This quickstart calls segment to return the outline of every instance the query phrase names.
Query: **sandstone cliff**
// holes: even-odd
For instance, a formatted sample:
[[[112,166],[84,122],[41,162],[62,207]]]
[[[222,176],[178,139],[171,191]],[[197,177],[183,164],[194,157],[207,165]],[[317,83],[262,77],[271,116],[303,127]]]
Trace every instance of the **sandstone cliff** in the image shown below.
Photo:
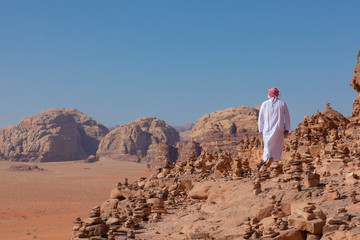
[[[23,119],[18,126],[9,126],[0,130],[0,157],[2,160],[19,161],[39,161],[43,162],[54,161],[66,161],[82,159],[86,158],[90,155],[95,154],[100,141],[108,132],[107,128],[88,116],[74,109],[56,108],[52,108],[44,111],[36,115],[29,116]]]
[[[94,236],[106,239],[181,239],[208,239],[317,240],[346,239],[351,240],[360,239],[360,194],[357,187],[360,183],[360,139],[354,139],[350,130],[355,125],[327,104],[324,111],[306,117],[285,141],[285,158],[267,167],[263,164],[255,164],[253,151],[262,149],[262,141],[254,137],[239,140],[239,157],[233,158],[231,154],[202,152],[200,156],[193,154],[185,161],[179,161],[175,164],[168,162],[160,168],[159,172],[147,179],[143,178],[132,184],[119,182],[110,194],[110,198],[101,205],[93,208],[86,219],[76,219],[73,231],[73,240],[87,239]],[[213,129],[213,137],[222,132],[233,134],[236,125],[226,122],[221,124],[210,123],[208,128]],[[195,135],[201,140],[200,135]]]
[[[258,136],[257,129],[257,122],[259,110],[259,107],[255,107],[242,106],[240,107],[234,107],[208,114],[206,114],[197,121],[190,134],[190,141],[199,142],[204,151],[225,151],[236,154],[236,147],[243,137]]]
[[[357,64],[355,65],[354,74],[354,75],[351,81],[350,85],[359,93],[360,93],[360,49],[357,56]]]
[[[141,162],[148,162],[157,158],[161,158],[159,151],[168,156],[170,156],[170,152],[166,152],[163,145],[164,144],[171,146],[180,140],[179,133],[172,127],[165,123],[165,122],[154,117],[143,117],[132,122],[126,125],[121,126],[113,130],[100,142],[98,151],[97,152],[97,156],[102,157],[108,157],[114,159]],[[163,149],[158,149],[158,147],[161,142],[165,142],[162,144]]]
[[[174,126],[175,129],[179,132],[181,141],[189,141],[189,136],[193,127],[196,124],[191,123],[181,126]]]
[[[350,84],[356,91],[358,94],[357,98],[354,100],[353,105],[353,110],[350,116],[350,124],[348,125],[347,134],[351,139],[360,139],[360,49],[357,56],[357,64],[355,65],[354,74]]]

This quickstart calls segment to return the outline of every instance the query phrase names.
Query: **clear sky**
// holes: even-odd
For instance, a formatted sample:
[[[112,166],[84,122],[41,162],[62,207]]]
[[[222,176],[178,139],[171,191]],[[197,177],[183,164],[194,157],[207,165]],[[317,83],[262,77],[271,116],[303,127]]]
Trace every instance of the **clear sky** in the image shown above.
[[[0,128],[18,124],[22,118],[49,108],[57,107],[76,108],[107,126],[125,124],[143,116],[155,116],[172,125],[181,125],[196,121],[204,114],[230,107],[237,107],[242,105],[257,106],[267,99],[267,88],[278,87],[288,105],[292,119],[292,130],[302,120],[304,115],[310,115],[318,110],[323,111],[326,102],[330,102],[332,107],[346,116],[350,115],[356,92],[349,86],[360,45],[360,25],[359,17],[360,1],[319,0],[315,1],[263,0],[250,1],[174,0],[101,1],[89,0],[35,1],[0,0]]]

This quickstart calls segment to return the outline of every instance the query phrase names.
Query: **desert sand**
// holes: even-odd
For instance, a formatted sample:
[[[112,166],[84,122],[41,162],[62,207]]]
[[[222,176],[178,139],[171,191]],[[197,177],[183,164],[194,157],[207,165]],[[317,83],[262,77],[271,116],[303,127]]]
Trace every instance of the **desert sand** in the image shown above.
[[[78,161],[70,162],[42,163],[35,163],[40,168],[46,169],[43,171],[36,171],[38,170],[19,172],[7,170],[12,166],[25,163],[4,162],[0,162],[0,240],[27,240],[31,239],[58,240],[70,239],[73,222],[77,217],[86,218],[89,209],[101,203],[109,197],[109,192],[119,181],[123,182],[125,177],[129,178],[129,182],[139,179],[139,177],[151,175],[144,164],[129,162],[123,162],[101,158],[100,161],[93,163],[86,163]]]

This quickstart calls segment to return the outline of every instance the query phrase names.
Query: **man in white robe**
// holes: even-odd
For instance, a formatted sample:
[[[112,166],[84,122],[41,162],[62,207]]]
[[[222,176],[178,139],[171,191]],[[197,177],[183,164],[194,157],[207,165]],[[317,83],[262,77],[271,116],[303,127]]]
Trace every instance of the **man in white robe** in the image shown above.
[[[262,103],[259,114],[258,123],[259,132],[261,132],[263,136],[264,147],[263,160],[266,164],[266,168],[270,166],[273,160],[278,161],[280,158],[283,149],[284,141],[284,137],[289,133],[290,127],[290,117],[287,105],[284,101],[280,100],[280,91],[276,88],[270,88],[268,91],[268,96],[270,99]]]

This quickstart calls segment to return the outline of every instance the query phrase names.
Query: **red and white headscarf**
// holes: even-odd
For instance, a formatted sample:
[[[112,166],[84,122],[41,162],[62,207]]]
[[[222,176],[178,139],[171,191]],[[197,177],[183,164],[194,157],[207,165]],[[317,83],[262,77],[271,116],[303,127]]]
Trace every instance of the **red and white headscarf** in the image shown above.
[[[274,87],[272,89],[271,87],[268,91],[268,98],[270,98],[271,99],[273,103],[277,101],[277,99],[281,98],[280,97],[280,93],[278,89]]]

